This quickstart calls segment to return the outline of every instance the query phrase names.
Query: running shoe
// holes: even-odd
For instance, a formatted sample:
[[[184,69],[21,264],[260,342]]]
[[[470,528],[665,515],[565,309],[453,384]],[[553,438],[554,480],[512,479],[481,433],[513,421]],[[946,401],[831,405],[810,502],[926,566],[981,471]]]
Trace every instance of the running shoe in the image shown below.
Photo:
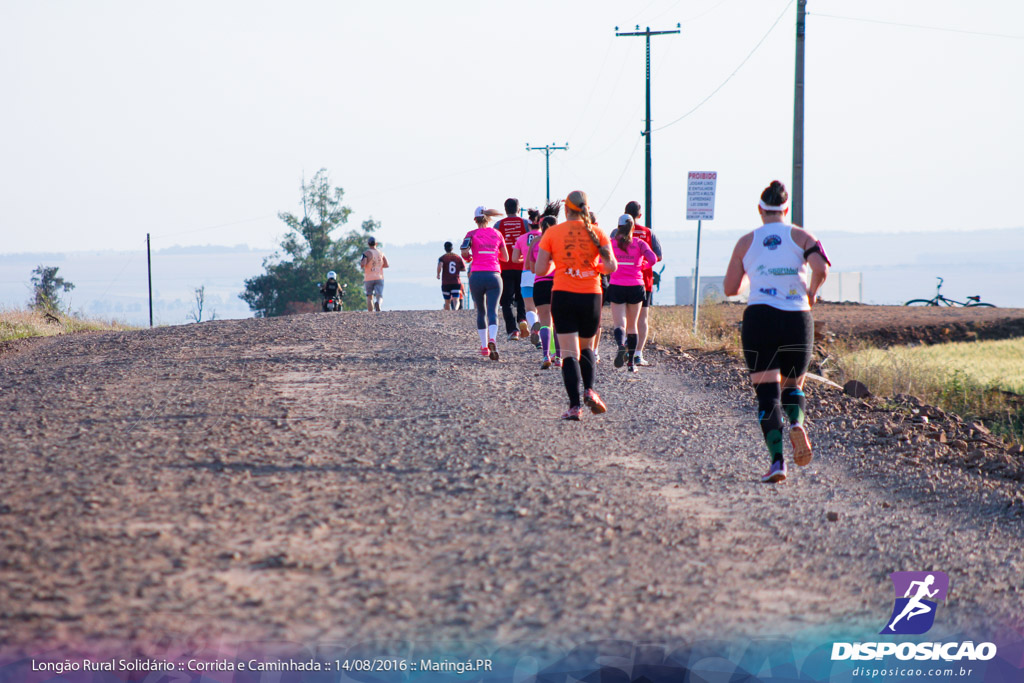
[[[519,333],[518,331],[514,331],[508,334],[508,340],[510,341],[514,341],[519,339],[520,338]]]
[[[490,352],[489,348],[487,347],[481,347],[480,352],[481,356],[489,356]]]
[[[626,362],[626,358],[628,354],[628,348],[624,345],[620,345],[617,351],[616,356],[613,362],[615,368],[621,368]]]
[[[540,348],[540,337],[539,332],[541,325],[539,321],[534,323],[532,329],[530,333],[530,342],[536,347]]]
[[[549,369],[552,365],[552,361],[549,357],[545,357],[542,362],[541,367],[541,369]]]
[[[811,445],[805,427],[801,424],[794,424],[789,431],[790,440],[793,446],[795,463],[799,466],[805,466],[811,463],[813,456]]]
[[[519,338],[526,339],[530,334],[530,329],[528,323],[524,320],[518,321],[519,331]]]
[[[552,363],[553,367],[561,368],[562,366],[562,361],[560,357],[556,356],[552,358]]]
[[[772,463],[768,472],[761,477],[762,483],[777,483],[786,480],[786,466],[783,460],[779,460]]]
[[[637,371],[635,364],[633,362],[629,362],[627,366],[627,372],[632,373],[636,373]]]
[[[580,421],[582,412],[581,410],[581,406],[571,406],[561,417],[561,419],[566,420]]]
[[[634,360],[634,364],[643,367],[647,367],[652,364],[645,359],[644,359],[640,353],[636,353]]]
[[[593,414],[601,414],[607,412],[607,407],[597,394],[592,388],[585,391],[583,399],[584,403],[588,406]]]
[[[489,340],[488,345],[488,355],[491,360],[495,361],[499,360],[499,354],[497,350],[495,340]]]

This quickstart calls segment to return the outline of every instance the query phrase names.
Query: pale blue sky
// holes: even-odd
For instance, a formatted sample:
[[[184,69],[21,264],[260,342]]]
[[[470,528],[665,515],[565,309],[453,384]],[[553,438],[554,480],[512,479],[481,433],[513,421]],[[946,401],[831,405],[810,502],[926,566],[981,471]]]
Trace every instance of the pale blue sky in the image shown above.
[[[706,229],[742,229],[756,222],[756,196],[773,177],[790,182],[795,5],[787,0],[703,0],[452,2],[227,1],[3,0],[0,11],[0,221],[4,252],[136,248],[150,231],[159,244],[275,244],[283,231],[276,212],[297,209],[300,180],[324,166],[346,191],[355,224],[370,215],[383,222],[382,241],[396,243],[451,240],[467,231],[476,205],[498,206],[509,195],[535,206],[544,199],[544,156],[523,146],[570,143],[552,157],[552,193],[586,190],[602,223],[612,224],[628,199],[643,200],[643,39],[614,37],[614,26],[668,29],[682,21],[682,34],[653,39],[654,229],[685,229],[685,180],[687,170],[719,171],[716,219]],[[812,231],[1012,228],[1024,224],[1020,203],[1024,153],[1024,4],[1018,0],[809,0],[807,31],[806,221]],[[724,83],[782,14],[782,18],[740,70],[695,113],[661,131]]]

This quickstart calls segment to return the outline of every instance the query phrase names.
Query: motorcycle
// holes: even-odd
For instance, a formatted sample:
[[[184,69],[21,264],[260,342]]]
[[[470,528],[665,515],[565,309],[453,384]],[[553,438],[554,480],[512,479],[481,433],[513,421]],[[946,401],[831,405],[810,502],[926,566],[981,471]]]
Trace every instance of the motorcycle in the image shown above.
[[[322,310],[326,312],[337,312],[342,310],[342,298],[343,286],[339,286],[338,292],[334,297],[323,293],[321,283],[317,283],[317,287],[320,291],[323,299],[322,304]]]

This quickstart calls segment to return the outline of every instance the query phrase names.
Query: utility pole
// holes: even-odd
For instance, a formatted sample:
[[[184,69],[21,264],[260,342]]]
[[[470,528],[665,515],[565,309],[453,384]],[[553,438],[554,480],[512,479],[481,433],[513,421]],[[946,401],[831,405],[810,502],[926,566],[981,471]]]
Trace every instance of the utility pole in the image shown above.
[[[794,105],[793,158],[791,205],[791,219],[794,225],[803,226],[804,142],[805,40],[805,22],[806,0],[797,0],[797,6]]]
[[[568,142],[566,142],[564,146],[555,146],[554,143],[540,147],[531,147],[529,143],[526,143],[526,151],[544,151],[546,160],[546,203],[550,203],[550,167],[549,162],[551,152],[557,150],[568,150]]]
[[[653,224],[652,213],[652,173],[651,150],[651,97],[650,36],[655,35],[680,34],[680,24],[677,22],[677,29],[665,31],[651,31],[649,27],[641,32],[638,24],[634,32],[619,32],[616,25],[616,36],[646,36],[646,125],[643,135],[645,139],[645,205],[643,209],[646,213],[646,227],[651,228]]]
[[[151,264],[150,247],[150,235],[148,232],[146,241],[147,247],[147,270],[148,288],[149,310],[149,326],[153,328],[153,312],[152,289]]]

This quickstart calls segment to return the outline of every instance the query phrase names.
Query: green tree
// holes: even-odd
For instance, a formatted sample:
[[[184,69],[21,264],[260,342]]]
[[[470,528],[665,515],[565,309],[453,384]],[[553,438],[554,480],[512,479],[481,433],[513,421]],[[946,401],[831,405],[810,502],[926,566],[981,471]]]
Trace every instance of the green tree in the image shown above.
[[[30,304],[33,309],[52,313],[62,311],[62,303],[60,299],[60,292],[68,292],[74,288],[74,284],[57,275],[59,267],[39,265],[33,272],[31,282],[33,289],[33,298]]]
[[[367,237],[380,228],[380,223],[371,218],[363,222],[359,230],[351,230],[336,239],[331,234],[347,223],[351,209],[342,204],[344,189],[332,187],[326,169],[320,169],[308,184],[302,186],[303,214],[301,218],[289,212],[282,212],[277,215],[289,228],[280,245],[280,250],[263,261],[264,273],[245,280],[245,289],[240,295],[257,317],[277,316],[287,312],[291,303],[314,302],[319,305],[321,298],[315,284],[324,281],[329,269],[337,272],[339,282],[346,287],[343,303],[346,310],[359,310],[365,303],[362,294],[362,274],[358,266],[358,260],[366,246]]]

